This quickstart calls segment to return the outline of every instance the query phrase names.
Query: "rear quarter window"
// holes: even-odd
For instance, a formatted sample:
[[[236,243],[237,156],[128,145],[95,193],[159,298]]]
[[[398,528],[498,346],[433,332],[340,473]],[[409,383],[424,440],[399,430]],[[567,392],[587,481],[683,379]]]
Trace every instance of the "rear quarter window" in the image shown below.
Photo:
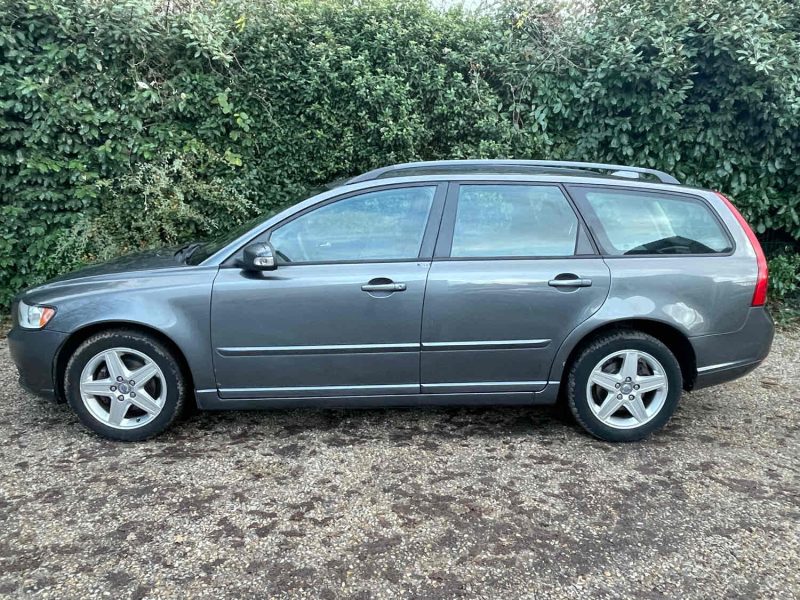
[[[710,207],[702,199],[680,194],[661,193],[638,190],[595,188],[587,186],[567,186],[575,200],[596,240],[604,254],[614,256],[640,255],[721,254],[729,253],[733,248],[730,237]]]

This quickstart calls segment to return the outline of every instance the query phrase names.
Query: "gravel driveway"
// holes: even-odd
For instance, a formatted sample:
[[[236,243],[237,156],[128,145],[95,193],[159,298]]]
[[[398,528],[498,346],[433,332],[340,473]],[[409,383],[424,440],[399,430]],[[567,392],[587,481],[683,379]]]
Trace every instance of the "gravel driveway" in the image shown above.
[[[423,409],[351,411],[291,411],[195,415],[158,440],[130,445],[105,442],[84,431],[65,406],[51,405],[21,391],[4,341],[0,341],[0,595],[8,597],[77,598],[211,598],[284,597],[317,598],[709,598],[797,597],[800,592],[800,414],[800,334],[779,334],[768,363],[742,381],[686,396],[666,431],[641,444],[613,445],[593,440],[550,409]]]

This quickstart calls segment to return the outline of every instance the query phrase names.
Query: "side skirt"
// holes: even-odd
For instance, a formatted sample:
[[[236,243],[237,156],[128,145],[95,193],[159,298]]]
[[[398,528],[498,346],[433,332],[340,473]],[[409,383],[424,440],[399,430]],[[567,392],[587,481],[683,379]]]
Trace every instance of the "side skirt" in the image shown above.
[[[492,406],[548,405],[556,402],[558,395],[558,384],[549,384],[540,392],[501,392],[416,394],[360,396],[269,398],[221,398],[216,390],[196,390],[197,405],[202,410],[252,410],[302,408],[368,408],[434,406]]]

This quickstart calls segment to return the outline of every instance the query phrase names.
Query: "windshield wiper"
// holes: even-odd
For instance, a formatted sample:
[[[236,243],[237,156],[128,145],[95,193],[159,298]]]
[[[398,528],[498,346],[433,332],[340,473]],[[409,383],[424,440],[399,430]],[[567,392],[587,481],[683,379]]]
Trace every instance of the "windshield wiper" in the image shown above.
[[[180,262],[185,262],[191,257],[192,253],[196,251],[199,247],[203,245],[201,242],[191,242],[182,246],[177,250],[175,254],[175,258]]]

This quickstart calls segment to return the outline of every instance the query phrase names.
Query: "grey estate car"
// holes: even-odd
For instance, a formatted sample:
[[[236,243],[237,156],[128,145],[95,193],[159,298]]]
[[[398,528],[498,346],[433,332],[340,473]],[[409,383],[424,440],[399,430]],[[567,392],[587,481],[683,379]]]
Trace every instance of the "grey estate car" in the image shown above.
[[[668,174],[650,169],[602,164],[543,161],[442,161],[396,165],[368,172],[216,240],[134,255],[82,269],[25,292],[15,298],[9,344],[23,386],[36,394],[67,401],[88,428],[117,440],[141,440],[165,430],[189,402],[203,409],[242,409],[307,406],[340,407],[464,404],[537,405],[565,399],[578,422],[593,435],[609,441],[635,441],[666,425],[682,392],[731,380],[752,371],[769,353],[774,326],[765,308],[768,267],[756,237],[733,205],[719,193],[682,186]]]

